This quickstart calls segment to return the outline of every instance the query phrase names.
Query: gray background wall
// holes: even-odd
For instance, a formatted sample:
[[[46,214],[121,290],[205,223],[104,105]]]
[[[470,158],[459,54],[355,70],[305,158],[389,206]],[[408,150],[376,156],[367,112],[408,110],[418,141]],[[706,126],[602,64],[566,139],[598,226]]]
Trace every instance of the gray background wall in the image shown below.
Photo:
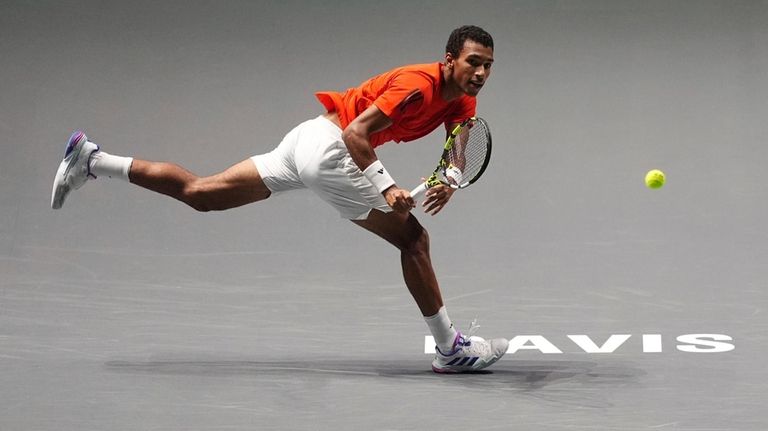
[[[606,426],[610,429],[763,429],[767,420],[759,400],[765,399],[766,262],[765,185],[768,48],[768,3],[761,1],[529,1],[248,2],[232,1],[36,2],[0,2],[0,368],[2,429],[134,429],[243,428],[360,429],[419,429],[423,424],[499,426],[488,410],[529,430]],[[435,262],[452,317],[461,327],[478,315],[486,336],[545,335],[567,352],[559,358],[526,351],[504,359],[492,375],[444,381],[427,374],[429,359],[421,353],[425,328],[400,279],[397,256],[390,247],[341,219],[308,191],[223,213],[198,215],[181,204],[114,180],[98,179],[72,195],[59,213],[49,209],[51,182],[71,130],[81,128],[109,153],[176,162],[200,174],[211,174],[250,156],[271,150],[293,125],[322,112],[312,92],[352,87],[371,75],[405,63],[441,61],[449,30],[464,23],[478,24],[492,33],[496,41],[494,73],[479,98],[479,114],[490,122],[494,136],[494,159],[487,175],[436,218],[420,217],[432,233]],[[379,154],[400,184],[410,186],[431,169],[442,131],[414,143],[384,146]],[[675,350],[676,335],[703,332],[733,336],[736,350],[721,354],[685,354]],[[602,341],[612,333],[635,334],[616,354],[595,357],[580,352],[564,335],[581,332]],[[641,333],[663,333],[665,353],[643,355],[638,341]],[[665,170],[669,183],[659,191],[646,190],[641,179],[652,167]],[[442,414],[445,400],[467,406],[466,414]]]

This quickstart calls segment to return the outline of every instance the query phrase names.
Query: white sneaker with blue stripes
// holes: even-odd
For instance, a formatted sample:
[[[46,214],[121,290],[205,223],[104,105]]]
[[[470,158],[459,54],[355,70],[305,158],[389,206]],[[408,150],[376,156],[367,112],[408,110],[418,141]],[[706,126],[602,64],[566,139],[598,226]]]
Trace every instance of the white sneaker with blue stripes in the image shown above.
[[[90,172],[89,163],[91,155],[100,148],[97,145],[89,141],[86,135],[81,131],[76,131],[71,136],[68,142],[65,152],[65,156],[58,169],[54,180],[51,201],[51,208],[56,209],[61,208],[66,198],[70,191],[80,188],[90,177],[95,178]]]
[[[500,359],[507,352],[509,341],[503,338],[488,340],[472,335],[480,327],[473,321],[466,336],[458,332],[451,351],[445,353],[436,347],[436,356],[432,363],[432,368],[435,373],[469,373],[481,370],[491,365]]]

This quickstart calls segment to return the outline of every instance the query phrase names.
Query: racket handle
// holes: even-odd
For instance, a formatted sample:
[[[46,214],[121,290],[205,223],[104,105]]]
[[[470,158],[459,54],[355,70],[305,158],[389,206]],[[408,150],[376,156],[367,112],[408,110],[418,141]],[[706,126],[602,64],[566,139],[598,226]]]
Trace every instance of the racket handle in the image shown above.
[[[429,187],[425,181],[411,191],[410,193],[411,197],[415,200],[419,199],[429,188]]]

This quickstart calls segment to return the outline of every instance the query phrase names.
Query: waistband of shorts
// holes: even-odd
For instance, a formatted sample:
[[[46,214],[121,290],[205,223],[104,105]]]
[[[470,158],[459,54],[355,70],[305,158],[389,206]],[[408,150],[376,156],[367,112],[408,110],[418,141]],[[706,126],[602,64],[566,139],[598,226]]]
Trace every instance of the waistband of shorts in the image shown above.
[[[339,133],[343,132],[341,128],[323,115],[319,115],[319,116],[315,118],[315,120],[319,120],[326,125],[330,127],[331,130],[338,131]]]

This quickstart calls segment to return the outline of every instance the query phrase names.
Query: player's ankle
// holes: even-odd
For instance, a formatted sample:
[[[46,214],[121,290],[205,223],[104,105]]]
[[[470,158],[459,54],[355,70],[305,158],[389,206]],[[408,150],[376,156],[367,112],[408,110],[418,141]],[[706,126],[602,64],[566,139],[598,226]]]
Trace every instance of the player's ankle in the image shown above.
[[[458,334],[450,320],[445,307],[443,305],[435,315],[431,316],[425,316],[424,318],[435,340],[436,345],[441,352],[446,353],[452,351],[457,334]]]
[[[93,153],[89,162],[90,172],[95,176],[107,176],[111,178],[118,178],[129,182],[129,177],[128,176],[133,159],[133,158],[112,155],[103,151],[98,151]]]

